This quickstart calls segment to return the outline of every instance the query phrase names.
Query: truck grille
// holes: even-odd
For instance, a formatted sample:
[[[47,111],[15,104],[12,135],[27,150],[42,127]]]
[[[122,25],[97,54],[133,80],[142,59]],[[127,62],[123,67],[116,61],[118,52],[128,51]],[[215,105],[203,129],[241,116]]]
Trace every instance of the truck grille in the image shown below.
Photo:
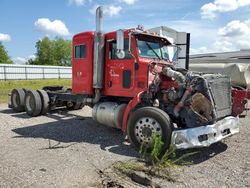
[[[212,94],[213,100],[214,100],[215,108],[217,115],[217,119],[230,115],[232,111],[232,107],[231,90],[231,81],[229,77],[224,75],[204,75],[204,77],[207,81],[209,87]]]

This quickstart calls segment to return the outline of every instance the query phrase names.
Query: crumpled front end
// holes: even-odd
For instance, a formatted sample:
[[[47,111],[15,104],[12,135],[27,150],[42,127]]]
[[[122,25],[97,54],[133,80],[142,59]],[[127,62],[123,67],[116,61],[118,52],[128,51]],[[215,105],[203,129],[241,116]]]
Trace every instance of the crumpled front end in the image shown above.
[[[170,117],[173,123],[175,123],[176,127],[172,134],[172,145],[178,149],[183,149],[199,147],[206,147],[212,144],[220,141],[227,137],[239,132],[239,118],[232,115],[232,97],[231,93],[232,91],[231,80],[229,76],[218,74],[209,74],[199,73],[173,67],[169,65],[164,65],[159,77],[159,82],[153,82],[150,86],[150,91],[157,94],[151,96],[157,96],[159,101],[159,108],[166,112]],[[156,72],[156,67],[153,71]]]
[[[225,118],[216,122],[215,124],[204,126],[192,128],[183,129],[179,130],[174,130],[172,133],[171,143],[174,148],[179,149],[184,149],[200,147],[207,147],[214,143],[218,142],[226,138],[239,132],[239,117],[228,116],[230,117],[225,117]]]

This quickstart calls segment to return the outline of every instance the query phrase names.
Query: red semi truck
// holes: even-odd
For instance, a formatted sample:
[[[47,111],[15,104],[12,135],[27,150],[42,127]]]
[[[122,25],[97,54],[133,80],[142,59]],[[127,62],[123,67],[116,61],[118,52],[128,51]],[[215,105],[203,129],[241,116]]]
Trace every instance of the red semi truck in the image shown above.
[[[148,145],[154,133],[161,136],[165,150],[171,146],[180,149],[208,146],[234,134],[239,132],[239,114],[233,102],[244,103],[245,97],[237,101],[237,92],[232,91],[230,77],[218,74],[206,74],[188,71],[187,69],[175,67],[169,57],[168,48],[174,48],[178,57],[178,46],[172,44],[165,38],[155,34],[147,32],[142,29],[127,29],[104,33],[102,28],[103,16],[103,10],[100,6],[96,12],[97,17],[96,24],[96,31],[79,33],[73,37],[72,46],[72,89],[66,89],[60,86],[46,86],[42,90],[14,89],[11,94],[9,106],[17,111],[25,111],[31,116],[37,116],[43,114],[56,107],[65,106],[69,109],[80,109],[85,105],[91,106],[93,110],[93,119],[102,124],[120,129],[128,136],[130,142],[138,149],[143,144]]]

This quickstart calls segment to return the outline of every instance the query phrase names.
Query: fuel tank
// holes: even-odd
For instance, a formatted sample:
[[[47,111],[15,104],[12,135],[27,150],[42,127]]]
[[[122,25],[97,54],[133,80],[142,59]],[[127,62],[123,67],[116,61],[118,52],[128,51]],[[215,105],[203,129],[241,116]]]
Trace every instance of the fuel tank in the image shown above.
[[[127,105],[128,104],[120,104],[113,102],[100,102],[102,103],[98,103],[93,107],[92,116],[94,120],[102,124],[107,125],[107,126],[116,128],[121,129],[122,124],[122,120],[125,109]]]

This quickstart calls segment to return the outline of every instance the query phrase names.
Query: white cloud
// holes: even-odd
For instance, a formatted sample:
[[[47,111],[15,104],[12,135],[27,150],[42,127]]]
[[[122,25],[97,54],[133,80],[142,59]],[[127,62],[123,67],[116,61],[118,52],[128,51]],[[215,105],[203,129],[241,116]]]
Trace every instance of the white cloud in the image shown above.
[[[108,6],[103,6],[104,13],[107,14],[112,17],[113,16],[119,15],[119,14],[122,9],[122,7],[120,6],[110,5],[106,5]],[[100,5],[97,4],[93,6],[89,11],[91,14],[95,14],[96,12],[96,10]]]
[[[195,49],[191,49],[191,53],[194,54],[200,53],[219,52],[233,51],[243,49],[250,49],[250,42],[249,38],[250,34],[250,19],[244,21],[234,20],[228,23],[223,27],[218,29],[216,38],[210,47],[203,47]]]
[[[26,58],[28,59],[32,59],[33,60],[37,57],[34,55],[30,55]]]
[[[69,0],[69,4],[74,4],[78,6],[83,6],[85,4],[86,0]]]
[[[16,58],[12,58],[12,60],[14,63],[15,64],[25,64],[27,60],[25,59],[27,58],[18,57],[14,57]]]
[[[11,36],[8,34],[6,34],[0,33],[0,42],[7,42],[11,40]]]
[[[121,2],[125,3],[129,5],[133,5],[137,0],[118,0]]]
[[[220,28],[218,31],[218,35],[217,39],[215,43],[215,45],[218,49],[218,47],[231,50],[240,49],[250,48],[250,43],[249,39],[250,33],[250,19],[244,21],[234,20],[230,22],[224,27]]]
[[[12,58],[12,60],[14,63],[15,64],[25,64],[29,59],[33,59],[33,60],[37,57],[34,55],[29,55],[29,56],[25,58],[23,57],[16,57]]]
[[[43,32],[44,32],[49,35],[66,36],[68,36],[70,34],[68,29],[64,23],[60,20],[49,21],[51,20],[47,18],[39,18],[34,24],[37,29]]]
[[[97,4],[93,6],[89,11],[91,14],[95,14],[96,13],[96,9],[101,5]]]
[[[216,52],[224,52],[233,51],[237,50],[236,46],[232,43],[231,42],[221,38],[220,38],[216,40],[213,44],[211,48],[211,51]]]
[[[240,7],[242,6],[246,6],[250,5],[250,1],[248,0],[238,0],[238,3]]]
[[[228,12],[233,11],[239,8],[243,7],[250,6],[250,0],[216,0],[212,3],[208,3],[202,6],[201,9],[201,14],[203,19],[212,19],[216,18],[218,13]]]
[[[121,6],[117,6],[111,5],[112,6],[108,6],[106,10],[103,11],[105,12],[109,15],[112,16],[119,15],[119,14],[122,9],[122,7]]]
[[[249,28],[248,24],[244,22],[240,22],[239,20],[234,20],[230,22],[225,26],[226,27],[221,28],[218,30],[218,34],[219,36],[228,37],[240,36],[241,35],[248,34],[249,30]]]

